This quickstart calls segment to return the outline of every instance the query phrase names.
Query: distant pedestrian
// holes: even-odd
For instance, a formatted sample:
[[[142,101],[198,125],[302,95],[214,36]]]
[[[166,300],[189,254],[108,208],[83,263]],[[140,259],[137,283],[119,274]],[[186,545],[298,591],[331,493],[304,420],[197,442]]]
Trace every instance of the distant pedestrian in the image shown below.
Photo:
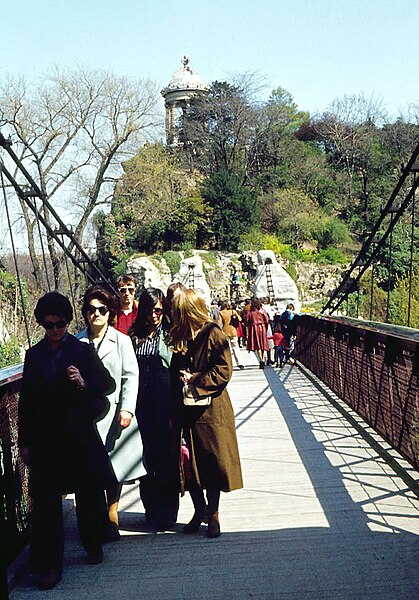
[[[237,328],[241,323],[241,317],[235,309],[233,309],[232,304],[228,301],[224,301],[221,305],[221,309],[218,316],[218,323],[229,340],[230,349],[238,368],[245,369],[238,356],[237,349],[238,345]]]
[[[268,341],[269,339],[273,340],[274,346],[274,362],[275,366],[281,368],[284,366],[286,358],[286,353],[289,349],[288,343],[281,331],[281,327],[279,323],[278,323],[272,336],[268,336]]]
[[[287,341],[288,347],[286,354],[286,359],[290,364],[294,364],[295,362],[293,355],[295,344],[295,330],[296,324],[294,312],[295,308],[293,303],[288,303],[284,312],[281,314],[280,319],[281,329],[283,334]]]
[[[246,314],[247,342],[247,349],[256,353],[259,360],[259,368],[262,369],[265,367],[264,355],[269,349],[267,335],[267,331],[269,323],[269,319],[267,313],[262,309],[262,305],[260,299],[252,299],[250,308]]]

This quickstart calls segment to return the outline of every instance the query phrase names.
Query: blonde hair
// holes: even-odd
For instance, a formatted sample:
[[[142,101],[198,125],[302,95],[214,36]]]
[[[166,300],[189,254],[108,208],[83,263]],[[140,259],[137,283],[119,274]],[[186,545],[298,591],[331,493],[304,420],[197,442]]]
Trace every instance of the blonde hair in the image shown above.
[[[187,349],[187,341],[205,324],[213,321],[209,314],[205,301],[194,289],[185,289],[178,292],[173,298],[172,311],[173,325],[170,331],[170,345],[175,352],[186,353]]]

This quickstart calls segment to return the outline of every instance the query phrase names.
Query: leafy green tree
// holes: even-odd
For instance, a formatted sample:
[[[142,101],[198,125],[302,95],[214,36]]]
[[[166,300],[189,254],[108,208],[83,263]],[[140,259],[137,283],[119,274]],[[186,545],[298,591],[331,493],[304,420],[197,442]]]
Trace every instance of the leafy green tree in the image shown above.
[[[411,224],[407,215],[392,229],[392,236],[387,238],[386,242],[382,249],[378,254],[376,261],[376,268],[377,278],[382,288],[388,290],[388,283],[390,283],[390,289],[393,289],[396,279],[403,279],[409,273],[411,254]],[[413,258],[413,265],[417,264],[419,258],[417,249],[419,248],[419,231],[417,227],[415,230],[415,244],[416,252]]]
[[[219,250],[236,250],[241,235],[250,229],[251,225],[259,221],[259,212],[255,192],[243,185],[243,178],[238,173],[228,171],[223,169],[208,178],[203,184],[202,195],[212,210],[212,216],[209,230],[207,235],[213,236],[215,248]]]
[[[209,215],[199,191],[197,183],[201,179],[191,175],[181,164],[179,160],[171,150],[159,144],[147,144],[139,150],[133,158],[123,164],[124,173],[115,187],[110,214],[102,214],[98,220],[99,233],[98,238],[98,247],[102,263],[112,268],[132,253],[140,251],[152,252],[178,248],[186,242],[194,246],[199,245],[199,232]]]
[[[198,168],[206,174],[213,174],[221,170],[246,169],[248,149],[251,143],[255,113],[244,89],[226,82],[215,81],[211,86],[206,96],[198,96],[192,100],[188,109],[181,118],[181,131],[179,137],[182,143],[182,154],[186,152],[193,166]]]
[[[321,249],[325,249],[329,247],[340,246],[350,243],[351,237],[348,229],[345,223],[337,218],[334,217],[330,218],[325,218],[319,221],[319,225],[314,232],[314,236],[317,240]]]
[[[19,343],[18,339],[16,337],[12,337],[11,339],[0,344],[0,368],[1,368],[18,364],[22,359],[22,348]]]
[[[253,139],[253,143],[250,154],[250,172],[259,172],[264,169],[281,165],[286,154],[285,147],[293,140],[294,136],[304,121],[308,120],[309,114],[299,110],[291,95],[284,89],[279,87],[272,91],[267,103],[259,107],[255,124]]]
[[[295,188],[276,189],[271,193],[264,194],[260,197],[261,213],[261,225],[264,232],[277,235],[283,243],[299,246],[305,241],[314,239],[314,231],[317,221],[323,216],[320,210],[312,199],[307,195]]]
[[[410,327],[419,329],[419,271],[417,268],[413,273],[411,285],[408,276],[402,277],[397,277],[394,290],[391,297],[390,312],[391,322],[400,325],[407,326],[409,313],[409,295],[410,297]]]

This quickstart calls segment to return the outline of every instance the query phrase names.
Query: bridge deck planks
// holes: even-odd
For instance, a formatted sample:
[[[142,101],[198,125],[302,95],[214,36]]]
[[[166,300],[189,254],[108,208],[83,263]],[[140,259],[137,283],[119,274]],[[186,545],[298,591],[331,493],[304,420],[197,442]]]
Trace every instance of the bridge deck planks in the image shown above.
[[[404,595],[417,599],[419,587],[419,499],[297,368],[288,366],[279,372],[271,368],[259,370],[253,356],[241,351],[247,369],[235,372],[230,388],[235,410],[245,484],[245,489],[222,495],[220,510],[223,535],[217,540],[207,540],[204,525],[198,535],[186,536],[181,532],[182,524],[188,521],[193,511],[189,497],[182,498],[178,525],[172,531],[157,533],[145,527],[137,486],[125,486],[121,518],[122,536],[120,542],[105,546],[105,560],[101,566],[87,566],[77,539],[74,511],[68,516],[65,567],[62,583],[44,596],[56,600],[110,599],[173,600],[241,599],[332,600],[393,600]],[[23,576],[11,593],[12,600],[22,600],[41,597],[28,576]]]

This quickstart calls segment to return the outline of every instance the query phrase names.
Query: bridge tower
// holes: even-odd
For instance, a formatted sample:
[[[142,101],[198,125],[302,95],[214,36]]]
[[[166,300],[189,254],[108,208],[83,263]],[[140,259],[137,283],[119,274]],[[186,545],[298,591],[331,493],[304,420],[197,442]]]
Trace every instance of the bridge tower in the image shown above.
[[[175,146],[179,144],[178,135],[178,119],[187,108],[192,98],[198,95],[204,94],[208,91],[208,87],[194,70],[190,66],[188,57],[184,56],[182,60],[182,66],[176,70],[167,86],[162,89],[161,93],[165,100],[166,118],[166,141],[167,145]]]

